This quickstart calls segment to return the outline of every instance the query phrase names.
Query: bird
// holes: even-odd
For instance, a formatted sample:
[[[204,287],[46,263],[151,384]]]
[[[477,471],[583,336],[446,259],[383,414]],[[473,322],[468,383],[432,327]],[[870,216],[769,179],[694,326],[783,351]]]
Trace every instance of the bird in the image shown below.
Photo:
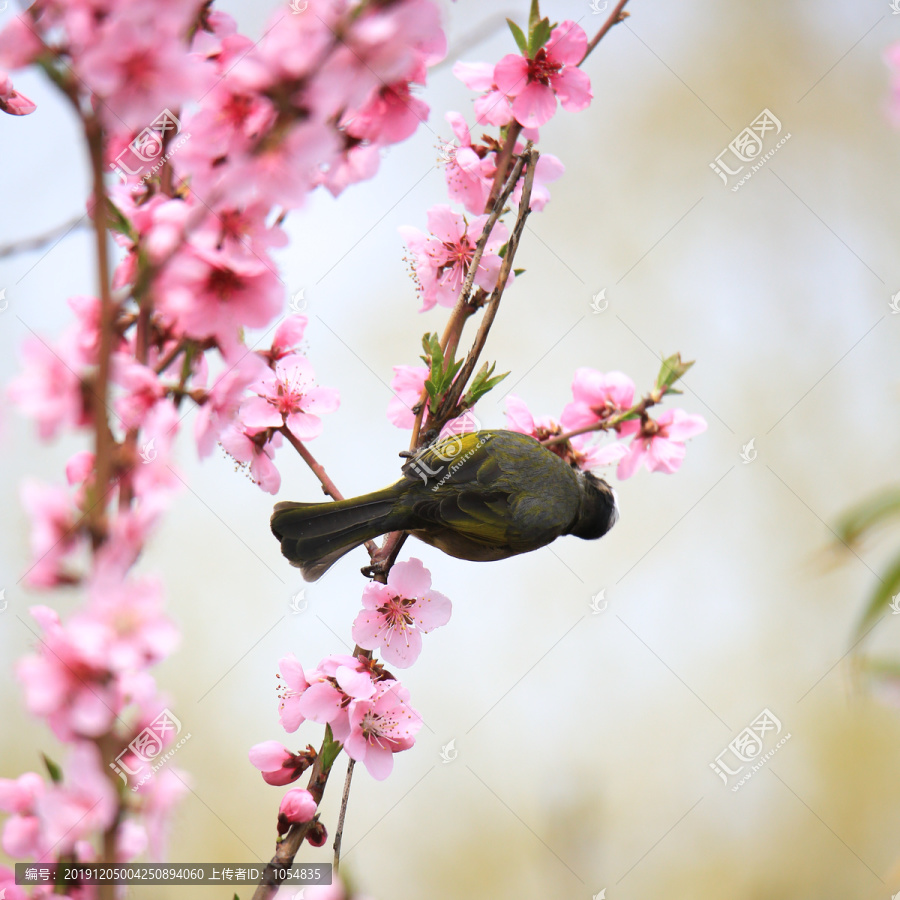
[[[317,580],[341,557],[363,543],[393,531],[404,531],[454,557],[474,561],[500,560],[543,547],[564,534],[588,540],[599,539],[613,527],[619,515],[615,492],[605,480],[573,467],[531,435],[505,430],[480,430],[439,439],[403,463],[401,480],[381,490],[345,500],[310,503],[284,501],[276,504],[270,522],[272,532],[281,544],[281,552],[309,583]]]

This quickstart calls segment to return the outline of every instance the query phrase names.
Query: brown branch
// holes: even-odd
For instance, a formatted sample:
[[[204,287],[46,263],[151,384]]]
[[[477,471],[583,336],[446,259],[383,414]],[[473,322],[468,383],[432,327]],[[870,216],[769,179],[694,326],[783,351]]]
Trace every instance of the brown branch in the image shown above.
[[[500,152],[492,188],[484,212],[490,216],[476,245],[476,254],[467,274],[466,282],[451,313],[441,339],[441,345],[445,358],[456,352],[466,320],[475,312],[476,307],[469,303],[469,296],[477,269],[476,260],[480,260],[495,225],[516,185],[518,178],[507,177],[516,142],[522,127],[514,121],[508,128],[506,141]],[[409,449],[417,449],[428,396],[424,388],[414,408],[416,412]],[[499,185],[504,185],[501,192]]]
[[[337,826],[333,846],[334,851],[333,874],[336,875],[339,873],[340,861],[340,854],[346,811],[348,803],[352,776],[355,764],[355,760],[349,758],[348,763]]]
[[[609,17],[594,37],[589,43],[582,59],[578,65],[582,65],[587,58],[604,36],[610,31],[612,27],[625,19],[630,14],[623,12],[628,0],[619,0],[616,6]]]
[[[38,235],[0,246],[0,258],[2,258],[24,252],[38,250],[50,243],[57,242],[79,227],[84,221],[86,217],[84,213],[74,217],[58,226]]]
[[[337,501],[345,499],[343,495],[336,486],[321,464],[317,462],[303,442],[298,439],[285,425],[278,429],[297,451],[319,480],[325,493]],[[372,559],[378,552],[378,547],[372,540],[365,542],[365,546]]]
[[[101,302],[100,323],[100,344],[98,354],[98,371],[92,390],[94,397],[92,402],[95,433],[95,477],[92,489],[98,497],[105,498],[109,492],[114,454],[116,446],[108,421],[108,397],[113,335],[116,323],[116,311],[111,294],[109,253],[107,229],[107,204],[104,180],[104,137],[101,124],[96,116],[84,119],[84,129],[91,161],[93,198],[93,220],[96,255],[98,294]],[[89,527],[93,546],[95,550],[104,542],[106,534],[106,502],[93,503],[89,510]],[[119,815],[104,831],[102,838],[101,863],[115,864],[116,843]],[[98,892],[99,900],[113,900],[115,892],[114,885],[100,885]]]
[[[596,431],[606,431],[615,429],[621,422],[636,417],[644,418],[648,409],[660,403],[667,390],[663,389],[657,389],[644,397],[641,402],[617,414],[580,428],[546,438],[539,442],[545,446],[551,446],[566,441],[575,436]]]
[[[485,212],[489,211],[494,205],[499,194],[515,150],[515,146],[523,127],[518,121],[514,120],[508,126],[507,135],[503,146],[498,156],[496,170],[491,190],[485,208]]]
[[[468,302],[468,295],[472,288],[479,263],[491,233],[516,185],[526,161],[527,154],[532,145],[529,141],[525,151],[517,160],[499,196],[495,199],[479,240],[464,284],[450,317],[441,344],[446,359],[456,352],[466,318],[474,312],[474,308]],[[409,450],[415,450],[418,446],[422,422],[425,415],[428,397],[427,392],[423,389],[417,404],[418,409]],[[523,193],[520,209],[526,204]],[[460,381],[461,375],[457,375],[456,383]]]
[[[338,501],[345,499],[327,473],[322,465],[318,463],[306,447],[285,425],[278,429],[301,456],[319,480],[325,493]]]
[[[530,141],[518,162],[513,174],[517,178],[522,166],[528,164],[516,222],[508,242],[496,285],[485,306],[485,311],[473,344],[456,378],[442,401],[441,408],[442,413],[451,417],[455,411],[465,386],[474,371],[499,307],[513,264],[530,210],[530,202],[538,155]]]
[[[96,476],[93,489],[103,497],[110,480],[114,442],[107,416],[108,393],[113,333],[116,319],[110,286],[110,267],[107,228],[107,204],[104,180],[104,137],[99,119],[95,116],[86,120],[84,124],[92,169],[93,193],[93,219],[96,254],[98,293],[101,302],[100,325],[100,340],[97,377],[91,389],[94,395],[93,410],[95,430],[95,462]],[[99,546],[105,535],[105,504],[96,504],[92,509],[90,528],[94,547]]]

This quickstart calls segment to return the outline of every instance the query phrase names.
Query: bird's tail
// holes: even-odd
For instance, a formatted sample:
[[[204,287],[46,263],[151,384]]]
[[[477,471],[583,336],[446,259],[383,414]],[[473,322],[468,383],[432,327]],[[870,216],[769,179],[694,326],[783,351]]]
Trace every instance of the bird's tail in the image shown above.
[[[316,581],[335,562],[346,553],[365,542],[395,529],[398,525],[398,515],[393,511],[398,497],[394,486],[359,497],[335,502],[313,503],[283,502],[276,504],[270,522],[272,532],[281,542],[282,553],[293,565],[301,569],[305,581]]]

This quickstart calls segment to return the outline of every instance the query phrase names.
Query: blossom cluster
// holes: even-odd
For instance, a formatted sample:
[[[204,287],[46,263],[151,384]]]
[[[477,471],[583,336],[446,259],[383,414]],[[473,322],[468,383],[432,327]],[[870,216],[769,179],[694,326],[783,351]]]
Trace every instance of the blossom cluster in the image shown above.
[[[505,56],[498,64],[457,62],[453,73],[480,95],[473,105],[477,124],[499,128],[498,136],[484,134],[483,143],[474,143],[464,116],[455,111],[445,114],[457,140],[444,145],[445,176],[449,198],[464,207],[471,219],[443,204],[432,207],[427,214],[428,234],[407,225],[399,230],[411,254],[409,259],[424,311],[438,305],[452,308],[457,301],[496,196],[495,180],[506,178],[506,171],[498,172],[498,160],[510,158],[503,150],[505,142],[514,157],[522,153],[525,145],[517,140],[518,135],[537,141],[539,128],[555,114],[558,99],[565,110],[580,111],[588,106],[592,97],[589,77],[577,67],[586,54],[587,35],[578,24],[568,19],[549,31],[542,46]],[[495,288],[509,231],[499,222],[485,238],[485,247],[474,276],[474,285],[488,293]],[[565,170],[558,157],[543,153],[535,164],[530,209],[542,210],[550,198],[547,184],[559,178]],[[512,196],[513,204],[519,204],[527,167],[523,169]]]
[[[410,693],[380,662],[367,656],[337,655],[327,656],[313,669],[305,670],[292,653],[279,662],[282,687],[279,696],[279,717],[286,732],[294,732],[307,720],[330,726],[331,734],[352,759],[364,763],[371,776],[381,781],[392,772],[393,754],[412,747],[422,719],[409,703]],[[381,648],[384,660],[400,669],[410,667],[421,653],[422,635],[447,623],[451,614],[451,600],[431,588],[431,574],[417,558],[392,566],[385,584],[371,581],[363,590],[363,607],[353,625],[352,636],[360,648],[371,651]],[[311,751],[292,753],[276,741],[266,741],[251,748],[250,759],[269,784],[283,785],[294,781],[314,761]]]
[[[573,401],[565,406],[558,421],[548,417],[535,419],[524,402],[514,394],[506,398],[507,425],[510,430],[531,435],[542,441],[566,434],[566,439],[548,445],[551,449],[576,468],[587,470],[617,462],[616,476],[621,480],[629,479],[643,465],[650,471],[673,473],[679,468],[685,456],[685,442],[706,430],[707,425],[702,416],[690,414],[679,408],[666,410],[654,420],[647,412],[628,418],[635,405],[635,384],[628,376],[618,371],[604,373],[585,367],[577,369],[572,386]],[[619,439],[631,438],[627,446],[624,439],[606,444],[592,443],[596,431],[613,431]]]
[[[283,316],[285,289],[272,253],[288,243],[280,222],[318,187],[335,194],[376,173],[383,148],[408,137],[428,115],[428,106],[412,93],[446,49],[437,8],[430,0],[398,0],[389,4],[320,0],[304,15],[286,5],[275,12],[258,42],[238,32],[234,19],[201,0],[150,5],[134,0],[37,0],[0,30],[0,110],[16,115],[31,113],[36,105],[15,90],[6,72],[39,65],[72,102],[97,162],[118,185],[96,184],[88,210],[98,231],[112,230],[118,247],[113,270],[96,295],[71,297],[72,323],[57,337],[25,340],[21,373],[9,387],[9,396],[48,441],[71,432],[88,444],[65,465],[66,485],[27,480],[21,498],[30,522],[32,562],[24,580],[33,589],[77,586],[85,602],[64,621],[48,604],[31,608],[41,636],[36,649],[15,666],[28,706],[69,748],[60,765],[48,762],[49,780],[35,773],[0,781],[0,810],[9,813],[2,835],[3,850],[16,858],[94,860],[113,836],[118,861],[130,860],[146,848],[160,858],[167,817],[185,787],[185,778],[170,764],[132,790],[121,791],[116,760],[137,764],[128,747],[144,746],[147,728],[167,705],[150,670],[176,647],[179,630],[164,610],[164,589],[157,579],[135,576],[132,567],[181,485],[174,445],[190,414],[198,456],[208,457],[219,444],[269,493],[281,484],[274,453],[283,442],[307,442],[322,432],[322,416],[339,408],[338,390],[317,385],[312,365],[299,348],[308,323],[304,315]],[[247,330],[275,328],[271,343],[260,349]],[[391,703],[380,686],[365,700],[380,712]],[[0,883],[10,897],[25,896],[2,869]],[[303,802],[281,810],[294,818],[303,814]]]

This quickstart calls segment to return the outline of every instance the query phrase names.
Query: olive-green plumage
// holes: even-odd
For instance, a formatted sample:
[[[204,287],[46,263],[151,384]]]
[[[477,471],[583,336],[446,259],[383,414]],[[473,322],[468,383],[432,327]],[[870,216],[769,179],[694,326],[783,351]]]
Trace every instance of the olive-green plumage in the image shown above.
[[[402,466],[403,478],[385,489],[339,502],[311,503],[278,502],[270,521],[273,534],[280,540],[283,554],[302,571],[305,581],[316,581],[338,558],[364,542],[391,531],[406,531],[452,556],[470,560],[497,560],[536,549],[567,533],[588,539],[600,538],[612,527],[618,515],[613,491],[606,482],[572,468],[531,436],[503,430],[477,432],[446,438],[421,452]]]

